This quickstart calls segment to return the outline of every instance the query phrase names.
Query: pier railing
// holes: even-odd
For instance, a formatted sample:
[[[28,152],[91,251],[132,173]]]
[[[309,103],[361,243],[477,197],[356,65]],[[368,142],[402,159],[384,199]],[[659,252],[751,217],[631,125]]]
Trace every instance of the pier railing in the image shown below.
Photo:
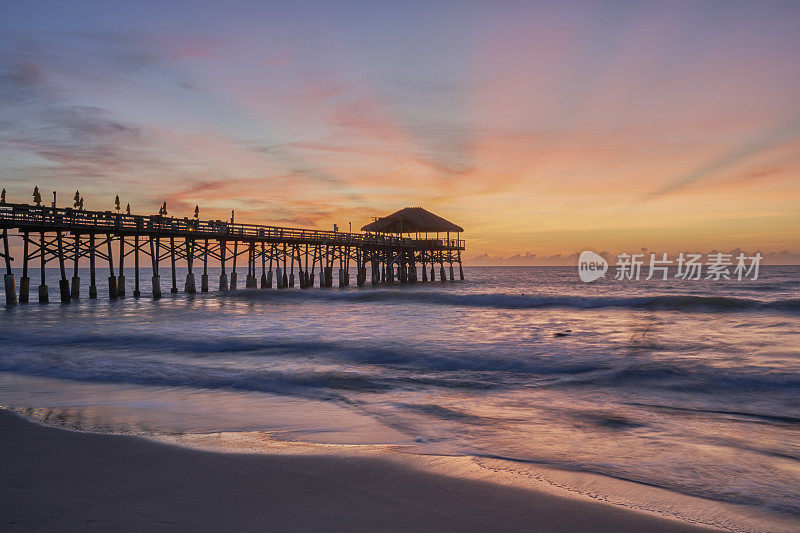
[[[424,249],[439,249],[464,250],[465,240],[452,238],[434,239],[416,239],[385,234],[339,232],[276,226],[233,223],[220,220],[203,220],[155,215],[137,215],[107,211],[89,211],[22,204],[0,204],[0,227],[14,228],[30,231],[59,231],[93,233],[106,233],[111,232],[132,235],[156,235],[164,237],[225,238],[260,241],[287,241],[358,246],[363,245]]]

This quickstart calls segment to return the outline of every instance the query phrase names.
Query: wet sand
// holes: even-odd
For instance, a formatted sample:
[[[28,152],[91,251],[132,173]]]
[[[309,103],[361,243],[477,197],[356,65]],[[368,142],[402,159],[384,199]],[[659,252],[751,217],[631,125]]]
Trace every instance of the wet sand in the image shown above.
[[[709,531],[689,524],[599,503],[421,471],[387,459],[333,455],[226,454],[182,448],[137,437],[75,432],[33,424],[7,411],[0,410],[0,529],[7,531],[121,530],[126,531],[172,530],[215,531],[223,530],[328,531],[568,531]]]

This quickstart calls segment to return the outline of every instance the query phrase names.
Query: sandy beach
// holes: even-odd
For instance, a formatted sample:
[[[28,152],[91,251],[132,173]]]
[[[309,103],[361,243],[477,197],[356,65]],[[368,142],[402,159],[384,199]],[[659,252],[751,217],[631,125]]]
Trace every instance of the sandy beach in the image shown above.
[[[699,531],[703,528],[602,504],[419,471],[385,459],[314,455],[224,454],[188,449],[130,436],[90,434],[41,426],[27,421],[8,411],[0,411],[0,468],[4,482],[0,486],[0,527],[7,531],[123,530],[128,531],[164,530],[397,531],[522,531]]]

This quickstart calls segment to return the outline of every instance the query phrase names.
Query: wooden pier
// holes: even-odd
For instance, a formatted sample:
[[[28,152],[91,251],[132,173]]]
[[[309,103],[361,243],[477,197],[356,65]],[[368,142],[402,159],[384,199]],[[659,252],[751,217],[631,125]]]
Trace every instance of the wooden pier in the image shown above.
[[[158,215],[138,215],[22,204],[0,203],[1,256],[5,264],[4,284],[7,304],[28,303],[30,296],[29,264],[33,259],[39,262],[38,302],[50,302],[50,293],[46,278],[46,265],[56,261],[61,273],[58,281],[60,302],[67,303],[82,296],[79,269],[82,260],[88,259],[89,275],[88,298],[97,298],[97,259],[106,262],[109,298],[141,297],[142,293],[140,274],[142,262],[150,265],[150,288],[153,299],[162,296],[161,274],[168,268],[171,293],[179,292],[175,268],[180,262],[188,271],[182,287],[185,293],[197,293],[196,272],[200,272],[200,292],[209,292],[209,260],[218,262],[221,270],[217,287],[221,292],[240,288],[237,268],[246,267],[244,289],[312,288],[316,282],[319,287],[333,287],[335,271],[339,288],[350,285],[350,267],[354,266],[357,285],[386,283],[445,282],[455,280],[454,265],[458,265],[458,278],[464,280],[461,257],[465,244],[458,236],[451,238],[449,229],[463,229],[420,208],[408,208],[364,226],[365,232],[355,233],[245,224]],[[21,276],[18,293],[12,268],[15,264],[10,240],[22,239]],[[124,268],[132,259],[134,276],[130,294]],[[401,228],[370,230],[370,226],[396,224],[399,213]],[[404,212],[410,213],[403,228]]]

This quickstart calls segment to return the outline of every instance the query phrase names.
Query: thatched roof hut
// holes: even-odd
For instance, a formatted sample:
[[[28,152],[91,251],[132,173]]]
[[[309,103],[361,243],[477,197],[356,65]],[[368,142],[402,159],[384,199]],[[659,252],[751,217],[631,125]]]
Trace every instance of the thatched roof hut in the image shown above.
[[[463,228],[420,207],[407,207],[385,217],[380,218],[362,227],[362,231],[382,233],[417,233],[464,232]]]

